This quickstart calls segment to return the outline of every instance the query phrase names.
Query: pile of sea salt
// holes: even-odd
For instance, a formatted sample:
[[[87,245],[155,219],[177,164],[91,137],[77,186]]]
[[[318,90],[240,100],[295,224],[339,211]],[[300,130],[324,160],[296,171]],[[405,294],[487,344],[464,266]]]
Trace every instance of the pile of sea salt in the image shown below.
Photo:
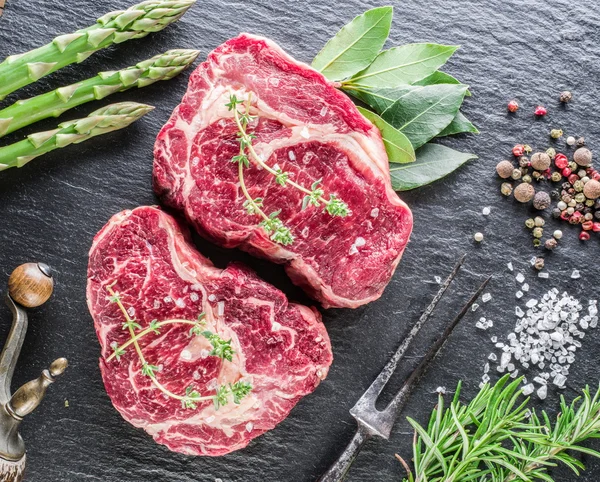
[[[564,389],[571,364],[575,361],[575,353],[582,345],[581,340],[589,328],[595,328],[598,323],[598,309],[596,300],[590,300],[586,311],[580,302],[565,292],[559,295],[559,290],[555,288],[549,291],[539,300],[531,298],[527,301],[524,308],[517,306],[515,312],[517,319],[514,329],[506,338],[505,342],[498,341],[496,336],[491,338],[501,353],[499,357],[492,352],[487,359],[491,362],[500,362],[495,366],[499,373],[509,372],[512,378],[519,376],[519,370],[540,370],[531,382],[524,378],[523,394],[528,395],[535,391],[540,399],[546,399],[549,383]],[[490,363],[485,363],[481,386],[489,381]]]

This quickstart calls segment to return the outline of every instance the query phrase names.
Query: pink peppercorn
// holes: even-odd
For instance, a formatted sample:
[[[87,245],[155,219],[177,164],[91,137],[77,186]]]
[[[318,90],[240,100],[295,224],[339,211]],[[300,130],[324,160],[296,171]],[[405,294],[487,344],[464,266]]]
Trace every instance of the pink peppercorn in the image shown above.
[[[593,221],[586,221],[582,223],[582,226],[583,230],[588,231],[592,230],[593,228]]]
[[[567,221],[569,220],[570,216],[567,211],[568,210],[563,210],[565,211],[562,211],[560,216],[562,220]]]
[[[600,181],[600,172],[594,172],[592,176],[592,180],[593,179],[597,181]]]
[[[600,232],[600,222],[594,222],[593,225],[592,230],[595,232]]]
[[[518,144],[513,147],[512,152],[515,157],[519,157],[523,156],[524,152],[524,146],[520,144]]]
[[[568,167],[569,161],[568,163],[568,159],[565,154],[559,153],[555,156],[554,160],[555,164],[558,169],[563,169],[567,167]]]
[[[575,211],[571,216],[569,220],[570,223],[573,224],[579,224],[583,219],[583,214],[579,211]]]
[[[579,236],[579,239],[582,241],[586,241],[590,240],[590,235],[588,232],[584,231],[582,231]]]
[[[580,177],[576,174],[572,174],[568,176],[568,179],[569,183],[573,185],[576,181],[580,179]]]
[[[535,110],[534,112],[536,116],[544,116],[547,114],[547,110],[544,106],[538,105]]]
[[[512,101],[508,102],[507,108],[509,112],[513,113],[517,111],[519,107],[519,105],[517,101],[515,100],[510,100]]]
[[[572,170],[569,168],[567,167],[563,169],[562,172],[563,177],[567,177],[567,178],[572,174]]]

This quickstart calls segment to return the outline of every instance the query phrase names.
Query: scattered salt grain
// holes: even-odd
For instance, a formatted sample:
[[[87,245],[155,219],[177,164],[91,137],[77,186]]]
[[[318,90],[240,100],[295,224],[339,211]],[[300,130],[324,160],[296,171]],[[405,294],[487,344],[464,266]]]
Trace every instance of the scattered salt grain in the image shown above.
[[[497,357],[496,354],[492,353],[490,353],[490,355],[488,357],[489,360],[492,361],[497,361]]]
[[[484,303],[486,303],[492,299],[492,295],[490,293],[486,293],[482,295],[482,298],[481,298]]]
[[[490,340],[493,342],[491,343],[496,343],[497,341],[497,336],[492,336]]]
[[[251,432],[253,429],[253,424],[252,422],[248,422],[246,425],[246,428],[247,432]]]
[[[184,300],[182,298],[178,298],[175,302],[176,306],[180,308],[185,308],[186,305],[185,304]]]
[[[528,283],[524,283],[521,288],[524,292],[528,292],[530,288],[529,284]]]
[[[195,292],[191,292],[193,293],[190,293],[190,299],[193,303],[194,302],[198,301],[199,297],[198,296]]]
[[[442,280],[440,276],[434,276],[434,279],[437,284],[441,284]]]
[[[350,248],[349,251],[349,255],[353,255],[357,253],[358,253],[358,249],[357,249],[356,245],[353,244]]]
[[[153,307],[154,309],[158,309],[162,306],[160,302],[158,300],[154,300]]]
[[[127,311],[130,317],[135,317],[135,312],[136,314],[135,308],[132,306],[128,308]]]
[[[289,151],[288,152],[288,156],[291,161],[295,161],[296,159],[295,153],[291,150]]]
[[[169,296],[165,296],[167,297],[164,297],[163,301],[166,303],[168,303],[172,302],[172,298]]]
[[[192,359],[192,355],[190,351],[186,349],[185,349],[181,351],[180,357],[185,360],[190,360]]]
[[[542,385],[537,391],[537,396],[538,396],[540,400],[542,400],[546,399],[547,395],[547,385]]]
[[[482,211],[482,213],[484,216],[488,216],[491,212],[491,208],[489,207],[484,207]]]
[[[280,80],[278,78],[272,77],[269,80],[270,84],[275,87],[278,87],[280,82]]]
[[[534,392],[535,386],[531,383],[529,383],[522,388],[522,394],[525,396],[527,396]]]
[[[379,215],[380,209],[376,207],[371,210],[370,216],[373,218],[377,218]]]
[[[509,262],[507,265],[508,269],[512,272],[514,269],[512,262]]]
[[[300,134],[300,136],[307,139],[310,138],[310,134],[307,126],[305,126],[301,129]]]
[[[579,270],[573,270],[572,275],[571,273],[571,278],[574,279],[579,279],[581,276]]]
[[[273,322],[272,325],[272,331],[278,331],[280,330],[282,326],[281,324],[277,322]]]
[[[366,240],[365,239],[361,237],[357,237],[354,243],[355,246],[357,247],[361,247],[365,245],[366,244]]]
[[[208,425],[209,424],[214,421],[216,417],[213,415],[210,416],[205,419],[205,421]]]
[[[211,303],[212,302],[216,301],[216,296],[214,294],[210,294],[208,297],[208,299]]]
[[[221,301],[217,303],[217,312],[218,316],[223,316],[224,312],[224,302]]]
[[[328,108],[325,106],[324,105],[320,111],[320,116],[324,117],[327,113],[328,112]]]
[[[518,299],[522,298],[524,294],[523,293],[522,291],[517,291],[515,295]]]
[[[538,275],[539,278],[548,279],[549,277],[549,273],[545,272],[539,272]]]
[[[471,308],[472,311],[474,312],[478,309],[480,305],[476,303],[473,303],[472,307]]]
[[[523,283],[525,279],[524,275],[522,273],[518,273],[515,278],[516,280],[519,284]]]

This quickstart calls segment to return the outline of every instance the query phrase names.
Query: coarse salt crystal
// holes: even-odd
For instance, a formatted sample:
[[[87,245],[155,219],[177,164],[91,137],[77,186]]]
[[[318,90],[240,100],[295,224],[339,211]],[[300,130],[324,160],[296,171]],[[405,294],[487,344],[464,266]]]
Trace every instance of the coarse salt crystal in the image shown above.
[[[524,283],[521,288],[522,290],[523,291],[528,292],[530,287],[528,283]]]
[[[225,302],[221,301],[217,303],[217,312],[218,316],[222,316],[224,313],[224,303]]]
[[[327,113],[328,112],[328,108],[325,106],[324,105],[320,111],[320,116],[324,117]]]
[[[373,218],[377,218],[379,215],[380,209],[376,207],[371,210],[370,216]]]
[[[210,416],[205,419],[205,421],[208,425],[209,424],[214,421],[216,417],[213,415]]]
[[[538,304],[538,300],[534,299],[529,299],[531,300],[527,301],[526,306],[528,308],[532,308]]]
[[[300,135],[304,138],[308,139],[310,136],[310,134],[307,126],[303,126],[303,127],[300,132]]]
[[[547,385],[542,385],[537,391],[537,396],[542,400],[546,399],[547,395]]]
[[[185,349],[181,352],[180,356],[182,359],[187,360],[191,360],[192,358],[192,354],[189,350]]]
[[[572,275],[571,273],[571,278],[573,279],[577,279],[581,277],[579,270],[573,270]]]
[[[529,383],[522,388],[522,394],[525,396],[529,395],[533,392],[535,388],[533,384],[531,383]]]
[[[252,422],[248,422],[246,425],[246,428],[247,432],[251,432],[253,429],[253,424]]]
[[[480,305],[476,303],[474,303],[471,308],[472,311],[474,312],[478,309]]]
[[[549,277],[549,273],[545,272],[539,272],[538,275],[539,278],[548,279]]]
[[[524,275],[522,273],[518,273],[515,278],[518,283],[521,284],[525,279]]]
[[[511,263],[510,261],[507,265],[508,269],[512,272],[514,268],[513,265],[512,261]]]
[[[180,308],[185,308],[186,305],[185,304],[184,300],[182,298],[178,298],[175,302],[176,306]]]
[[[278,331],[280,330],[282,326],[281,324],[277,322],[273,322],[272,325],[272,331]]]
[[[134,317],[136,312],[134,307],[132,306],[127,309],[127,311],[130,317]]]
[[[492,299],[492,295],[490,293],[486,293],[482,295],[482,300],[485,304],[486,303]]]
[[[489,215],[491,211],[491,208],[489,207],[484,207],[482,211],[482,214],[485,216]]]
[[[295,153],[291,150],[289,151],[288,152],[288,156],[291,161],[295,161],[296,159]]]
[[[358,251],[357,247],[353,244],[350,248],[349,251],[349,255],[353,255],[357,253],[358,253]]]
[[[214,294],[210,294],[208,297],[208,299],[211,303],[212,302],[216,301],[216,296]]]
[[[277,78],[272,77],[272,78],[269,79],[270,84],[275,87],[278,87],[280,83],[280,80]]]
[[[169,296],[165,296],[167,297],[164,297],[163,301],[166,303],[168,303],[172,302],[172,298]]]
[[[522,298],[524,294],[523,293],[522,291],[517,291],[515,295],[518,299]]]
[[[490,353],[490,355],[488,357],[489,360],[492,361],[497,361],[497,357],[496,354],[492,353]]]
[[[195,292],[191,292],[193,293],[190,293],[190,300],[194,302],[198,301],[199,297],[198,296]]]
[[[357,237],[354,243],[355,246],[357,247],[361,247],[365,245],[366,244],[366,240],[365,239],[361,237]]]
[[[442,280],[440,276],[434,276],[434,279],[437,284],[441,284]]]
[[[158,300],[155,300],[153,304],[153,308],[155,309],[159,309],[162,305],[161,304]]]

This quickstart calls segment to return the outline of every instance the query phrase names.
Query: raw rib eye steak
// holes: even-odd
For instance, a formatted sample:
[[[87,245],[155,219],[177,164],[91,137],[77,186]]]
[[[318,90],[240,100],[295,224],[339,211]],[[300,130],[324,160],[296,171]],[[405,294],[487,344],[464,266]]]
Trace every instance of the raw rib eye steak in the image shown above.
[[[239,247],[253,254],[284,264],[291,279],[327,307],[356,307],[378,298],[391,278],[408,241],[412,227],[412,213],[391,188],[387,156],[378,130],[360,114],[348,97],[312,68],[293,59],[269,39],[243,34],[216,48],[191,76],[187,93],[159,134],[155,148],[154,189],[166,204],[183,211],[202,236],[226,247]],[[245,169],[245,180],[252,198],[263,198],[266,214],[281,209],[280,218],[296,238],[291,246],[276,244],[258,225],[260,218],[246,213],[236,166],[231,160],[239,151],[233,114],[225,105],[232,93],[242,99],[251,98],[251,114],[259,117],[248,125],[255,136],[253,143],[258,154],[272,167],[277,166],[290,173],[290,178],[307,188],[320,178],[325,192],[343,199],[352,211],[351,217],[332,217],[313,205],[302,211],[303,193],[291,187],[279,186],[272,175],[254,165]]]
[[[231,265],[223,270],[216,268],[193,248],[173,218],[155,207],[140,207],[114,216],[96,236],[90,252],[87,294],[89,307],[101,346],[100,368],[107,392],[113,404],[126,420],[149,433],[158,442],[175,451],[187,454],[218,456],[244,447],[254,438],[273,428],[284,419],[303,396],[311,393],[327,374],[332,358],[330,341],[317,311],[307,307],[288,303],[285,295],[243,266]],[[119,359],[106,360],[114,352],[114,343],[121,345],[131,338],[123,328],[124,316],[115,303],[108,299],[107,287],[116,282],[112,288],[120,297],[130,316],[145,330],[153,320],[161,321],[177,319],[196,320],[201,311],[205,313],[203,328],[231,342],[234,353],[231,361],[210,355],[212,347],[207,338],[190,334],[190,325],[176,324],[161,326],[159,335],[149,334],[139,339],[140,348],[147,362],[158,367],[156,379],[173,394],[184,394],[189,385],[203,396],[213,395],[218,387],[242,381],[252,385],[252,390],[238,405],[232,401],[217,409],[212,401],[199,402],[196,408],[183,408],[181,401],[164,395],[147,375],[142,374],[140,360],[131,344]]]

